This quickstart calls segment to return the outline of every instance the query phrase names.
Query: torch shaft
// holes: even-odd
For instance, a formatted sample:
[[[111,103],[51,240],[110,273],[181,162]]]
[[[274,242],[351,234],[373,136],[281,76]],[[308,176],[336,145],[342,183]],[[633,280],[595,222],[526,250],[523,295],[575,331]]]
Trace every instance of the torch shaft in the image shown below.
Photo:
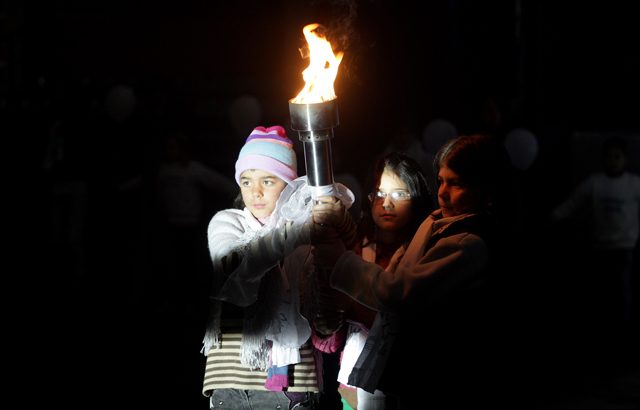
[[[311,186],[325,186],[334,184],[331,140],[333,136],[333,129],[328,129],[319,133],[315,132],[309,132],[313,135],[301,135],[300,139],[303,141],[306,171],[308,182]],[[317,135],[319,134],[327,134],[325,135]]]
[[[315,201],[320,195],[335,195],[335,189],[333,175],[333,166],[331,141],[334,136],[334,129],[339,123],[339,118],[336,99],[320,103],[304,104],[289,102],[292,129],[298,132],[299,138],[303,144],[308,186],[312,187],[312,197]],[[316,313],[319,317],[334,318],[328,324],[327,333],[321,330],[321,334],[329,334],[337,330],[342,323],[345,304],[340,301],[340,293],[329,286],[327,273],[322,273],[323,267],[314,261],[316,269],[314,273],[316,284],[316,292],[314,296]]]

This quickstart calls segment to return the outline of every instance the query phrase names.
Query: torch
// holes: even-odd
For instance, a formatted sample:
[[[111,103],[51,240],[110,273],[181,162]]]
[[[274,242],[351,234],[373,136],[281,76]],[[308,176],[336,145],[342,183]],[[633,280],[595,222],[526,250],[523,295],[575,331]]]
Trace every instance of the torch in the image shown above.
[[[303,143],[307,181],[312,190],[313,199],[320,195],[334,195],[333,166],[331,140],[334,136],[334,129],[339,123],[339,116],[333,84],[337,74],[338,67],[343,57],[343,53],[334,54],[330,42],[326,39],[323,26],[316,23],[303,27],[303,33],[308,44],[310,64],[303,72],[305,85],[298,95],[289,101],[289,106],[291,121],[291,128],[298,133],[300,141]]]
[[[309,24],[302,29],[308,44],[310,64],[303,72],[305,86],[296,97],[289,100],[289,105],[292,129],[298,132],[299,138],[303,144],[307,179],[307,183],[311,190],[311,196],[315,201],[318,196],[337,195],[333,175],[333,164],[331,142],[334,136],[334,129],[339,123],[338,109],[333,85],[343,53],[334,54],[330,43],[324,34],[324,28],[318,24]],[[315,303],[314,326],[321,335],[328,335],[335,331],[342,325],[347,298],[329,286],[328,281],[329,269],[315,264],[314,280],[317,286],[313,290]]]

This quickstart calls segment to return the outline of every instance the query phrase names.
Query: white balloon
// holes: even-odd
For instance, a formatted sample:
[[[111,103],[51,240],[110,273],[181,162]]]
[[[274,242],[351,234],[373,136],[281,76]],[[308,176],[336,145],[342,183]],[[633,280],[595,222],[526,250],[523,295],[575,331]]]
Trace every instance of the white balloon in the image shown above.
[[[455,126],[450,122],[444,119],[434,119],[424,129],[422,137],[422,143],[424,150],[433,155],[438,151],[438,149],[448,141],[458,136],[458,132]]]
[[[506,137],[504,143],[506,149],[510,157],[512,164],[517,168],[521,170],[527,170],[533,163],[537,156],[539,148],[536,136],[528,130],[524,128],[516,128],[509,132]]]
[[[248,136],[254,128],[260,124],[262,113],[262,108],[260,102],[256,97],[249,95],[244,95],[235,99],[230,105],[229,112],[230,121],[234,129],[239,136]]]
[[[105,105],[108,113],[111,118],[119,122],[123,121],[131,115],[135,108],[136,102],[135,94],[131,87],[123,85],[116,85],[110,89],[105,98]]]

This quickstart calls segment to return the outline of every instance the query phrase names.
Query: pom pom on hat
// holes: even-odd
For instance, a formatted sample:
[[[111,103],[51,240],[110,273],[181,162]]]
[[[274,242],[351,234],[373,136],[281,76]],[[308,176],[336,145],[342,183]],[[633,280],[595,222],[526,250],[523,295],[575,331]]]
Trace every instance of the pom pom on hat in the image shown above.
[[[235,165],[235,178],[237,183],[240,184],[240,176],[246,169],[257,169],[265,171],[275,175],[288,183],[297,178],[297,165],[296,154],[293,148],[292,141],[287,137],[285,129],[281,126],[272,126],[267,128],[260,126],[255,128],[246,140],[245,144],[241,150]]]

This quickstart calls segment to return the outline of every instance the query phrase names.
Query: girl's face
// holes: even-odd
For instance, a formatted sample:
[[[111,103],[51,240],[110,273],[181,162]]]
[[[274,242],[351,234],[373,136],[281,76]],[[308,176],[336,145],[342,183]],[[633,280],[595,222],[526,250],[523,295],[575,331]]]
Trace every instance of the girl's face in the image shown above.
[[[411,219],[411,213],[412,213],[410,192],[406,183],[399,178],[396,174],[386,168],[381,176],[381,178],[377,193],[373,193],[371,201],[371,213],[373,220],[379,229],[385,231],[398,231],[405,227]]]
[[[464,213],[473,212],[481,209],[483,202],[477,194],[466,185],[456,173],[445,165],[439,169],[438,176],[438,203],[441,209],[444,217],[448,217],[460,215]]]
[[[242,199],[245,205],[256,218],[265,218],[271,215],[276,205],[276,203],[281,193],[286,186],[286,182],[274,175],[265,171],[254,169],[247,169],[240,176],[240,186]]]

